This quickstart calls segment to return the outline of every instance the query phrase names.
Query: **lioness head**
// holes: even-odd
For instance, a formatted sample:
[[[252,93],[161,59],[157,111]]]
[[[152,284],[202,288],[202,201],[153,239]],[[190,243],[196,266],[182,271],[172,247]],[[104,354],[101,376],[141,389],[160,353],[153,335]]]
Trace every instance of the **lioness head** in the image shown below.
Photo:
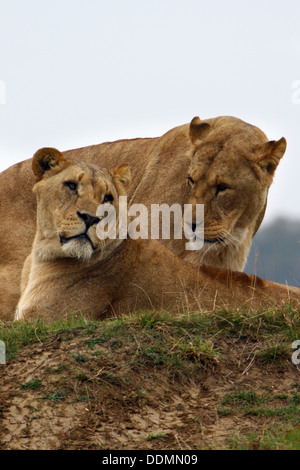
[[[128,165],[120,165],[112,171],[105,170],[95,165],[71,161],[67,160],[61,152],[53,148],[44,148],[37,151],[33,157],[32,168],[37,181],[33,189],[37,196],[37,234],[35,239],[37,256],[44,260],[52,260],[58,258],[75,258],[84,261],[98,260],[107,255],[114,249],[119,242],[117,239],[110,239],[100,240],[96,233],[96,227],[100,220],[97,216],[97,209],[99,205],[106,203],[114,206],[117,220],[119,212],[119,196],[125,195],[131,180],[130,171]]]
[[[191,190],[189,204],[204,204],[204,232],[203,263],[208,264],[215,264],[216,256],[222,257],[222,253],[228,258],[227,262],[228,266],[240,270],[245,263],[249,245],[263,219],[266,208],[268,191],[273,179],[276,168],[286,149],[286,141],[283,137],[277,141],[269,141],[263,132],[257,128],[234,118],[227,117],[219,118],[214,122],[210,123],[201,121],[198,117],[192,120],[189,130],[191,139],[195,147],[194,154],[187,175],[187,182]],[[230,259],[230,252],[234,258],[238,247],[245,245],[244,259]],[[226,266],[226,260],[221,260],[220,265]],[[243,257],[243,252],[239,249],[240,256]],[[193,219],[194,229],[197,221]]]

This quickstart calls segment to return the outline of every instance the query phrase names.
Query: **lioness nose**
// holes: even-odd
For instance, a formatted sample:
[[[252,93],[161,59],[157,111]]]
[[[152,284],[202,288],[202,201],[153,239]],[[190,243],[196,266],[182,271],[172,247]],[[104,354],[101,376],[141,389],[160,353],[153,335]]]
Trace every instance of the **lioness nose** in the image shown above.
[[[87,213],[81,213],[78,211],[77,210],[77,214],[85,223],[87,231],[92,225],[97,224],[100,220],[98,217],[91,215]]]

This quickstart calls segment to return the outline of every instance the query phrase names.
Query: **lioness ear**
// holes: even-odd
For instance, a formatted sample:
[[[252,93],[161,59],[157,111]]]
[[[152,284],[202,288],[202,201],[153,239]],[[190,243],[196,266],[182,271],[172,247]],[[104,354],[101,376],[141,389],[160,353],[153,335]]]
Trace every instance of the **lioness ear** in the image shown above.
[[[42,148],[37,151],[34,155],[32,161],[32,169],[38,183],[50,170],[55,170],[59,171],[65,166],[68,161],[61,152],[54,148]]]
[[[130,186],[131,180],[131,174],[130,167],[126,164],[122,164],[110,171],[111,175],[114,183],[119,193],[123,193],[123,192],[128,190]]]
[[[286,140],[283,136],[280,140],[276,141],[270,141],[265,144],[261,146],[259,150],[260,156],[257,161],[259,165],[263,170],[273,176],[278,165],[280,160],[283,156],[286,150],[287,144]]]
[[[208,134],[210,130],[210,124],[201,121],[199,117],[194,117],[191,122],[190,124],[189,133],[192,143],[194,143],[198,140],[200,140]]]

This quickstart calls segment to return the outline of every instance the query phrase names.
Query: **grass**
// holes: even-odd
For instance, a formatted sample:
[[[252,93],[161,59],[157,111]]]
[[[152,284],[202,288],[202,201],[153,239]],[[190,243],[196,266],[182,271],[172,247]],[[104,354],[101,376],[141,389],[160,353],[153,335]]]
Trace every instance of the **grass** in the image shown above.
[[[33,390],[40,387],[42,383],[40,379],[33,379],[27,382],[28,383],[21,384],[21,388],[24,389],[29,389]]]
[[[95,326],[95,322],[91,320],[87,320],[81,316],[74,315],[69,318],[54,322],[45,321],[40,319],[32,322],[28,321],[24,322],[0,322],[0,339],[6,344],[6,360],[8,361],[14,357],[23,347],[31,343],[38,342],[42,343],[44,341],[64,331],[67,335],[68,330],[73,330],[77,328],[83,328],[87,331],[92,331]]]
[[[284,370],[285,364],[291,363],[292,343],[300,337],[300,311],[286,306],[283,310],[247,311],[230,311],[222,310],[208,313],[172,315],[167,312],[141,312],[116,319],[97,321],[77,315],[54,322],[38,320],[30,322],[0,322],[0,339],[6,344],[7,364],[22,351],[24,347],[34,343],[41,346],[46,342],[65,342],[76,339],[76,347],[52,367],[46,365],[43,370],[44,375],[39,375],[20,385],[21,393],[35,393],[39,399],[55,404],[66,400],[76,402],[96,402],[97,383],[102,383],[125,394],[133,374],[146,373],[151,375],[153,370],[163,370],[167,380],[180,380],[187,387],[190,377],[206,376],[228,360],[228,349],[224,348],[224,344],[235,350],[236,345],[242,348],[248,346],[248,364],[259,364],[262,369],[269,366]],[[296,387],[277,393],[271,390],[239,389],[226,393],[215,402],[218,419],[233,417],[242,420],[261,420],[264,424],[254,432],[235,433],[228,437],[225,448],[234,449],[299,449],[300,407],[300,389]],[[142,399],[156,392],[146,389],[142,382],[135,385],[139,391],[135,393]],[[149,433],[147,440],[163,440],[163,434]],[[51,379],[51,386],[46,387],[47,377]],[[121,357],[122,363],[118,365]]]
[[[232,450],[300,450],[300,428],[284,430],[279,429],[264,430],[260,433],[250,433],[245,436],[235,436],[229,444],[229,448]]]
[[[67,391],[63,390],[58,390],[51,393],[44,393],[42,397],[42,399],[50,401],[54,403],[57,403],[62,401],[66,398],[68,394]]]
[[[100,332],[97,337],[86,340],[86,345],[91,348],[110,341],[112,347],[117,349],[122,343],[122,338],[130,331],[143,331],[145,340],[144,349],[145,355],[153,358],[154,362],[161,359],[165,363],[166,349],[169,356],[180,356],[188,360],[218,360],[217,349],[213,347],[213,343],[217,343],[218,337],[233,338],[249,337],[255,340],[264,340],[264,350],[257,356],[266,361],[284,357],[290,354],[291,343],[299,338],[300,330],[300,312],[287,306],[284,310],[276,311],[270,310],[258,312],[246,311],[228,311],[224,310],[199,314],[170,315],[166,312],[141,312],[115,320],[108,320],[100,322],[77,315],[59,321],[51,322],[41,320],[22,322],[0,322],[0,340],[4,341],[6,348],[7,360],[13,358],[22,347],[34,342],[42,342],[62,332],[67,336],[69,330],[72,334],[74,329],[81,329],[86,333]],[[166,335],[168,340],[163,339]]]
[[[280,395],[267,393],[259,394],[253,391],[239,391],[239,392],[227,394],[223,400],[218,411],[220,415],[241,414],[244,416],[252,416],[279,417],[290,422],[295,426],[300,425],[300,395],[295,391],[289,394],[284,394]]]
[[[75,361],[84,363],[88,361],[87,355],[86,357],[85,355],[78,353],[72,353],[72,357],[73,357]]]
[[[162,439],[166,436],[162,433],[153,434],[155,433],[149,433],[147,437],[147,441],[149,441],[155,439]]]
[[[274,362],[281,363],[291,358],[291,343],[299,337],[299,329],[300,319],[299,311],[294,310],[287,306],[284,310],[278,311],[269,310],[260,312],[244,311],[228,311],[224,310],[199,314],[185,314],[173,316],[166,312],[141,312],[114,320],[108,320],[100,322],[77,315],[54,322],[39,320],[31,322],[0,322],[0,340],[4,341],[6,346],[7,362],[11,359],[25,346],[31,343],[42,343],[56,336],[63,337],[65,341],[76,330],[80,334],[91,334],[90,338],[84,342],[86,349],[99,355],[106,354],[99,346],[109,343],[110,350],[117,350],[125,345],[134,350],[134,362],[142,362],[155,365],[165,365],[174,376],[187,374],[191,366],[207,369],[219,363],[221,359],[218,345],[219,339],[236,340],[246,337],[251,340],[260,342],[260,347],[255,350],[255,358],[263,363]],[[88,355],[84,353],[73,353],[73,361],[80,363],[84,363],[89,360]]]
[[[228,448],[238,450],[288,450],[300,450],[300,395],[296,390],[281,394],[269,393],[260,393],[249,391],[239,391],[225,395],[218,409],[219,416],[228,416],[239,417],[261,418],[264,423],[263,430],[257,433],[247,433],[243,436],[235,434],[233,438],[228,444]]]
[[[269,344],[268,342],[257,355],[257,358],[261,360],[263,363],[267,363],[271,361],[280,364],[284,362],[288,358],[291,356],[291,344],[286,342],[281,342],[273,343],[272,340]]]

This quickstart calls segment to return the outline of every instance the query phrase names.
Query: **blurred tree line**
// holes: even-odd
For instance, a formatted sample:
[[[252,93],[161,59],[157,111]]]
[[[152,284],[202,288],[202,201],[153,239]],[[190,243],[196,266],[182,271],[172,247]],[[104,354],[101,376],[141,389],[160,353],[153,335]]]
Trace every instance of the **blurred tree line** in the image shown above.
[[[256,274],[260,277],[273,281],[282,283],[286,283],[300,287],[300,220],[292,220],[283,218],[279,218],[265,225],[263,224],[257,233],[253,240],[247,263],[244,271],[249,274]]]

